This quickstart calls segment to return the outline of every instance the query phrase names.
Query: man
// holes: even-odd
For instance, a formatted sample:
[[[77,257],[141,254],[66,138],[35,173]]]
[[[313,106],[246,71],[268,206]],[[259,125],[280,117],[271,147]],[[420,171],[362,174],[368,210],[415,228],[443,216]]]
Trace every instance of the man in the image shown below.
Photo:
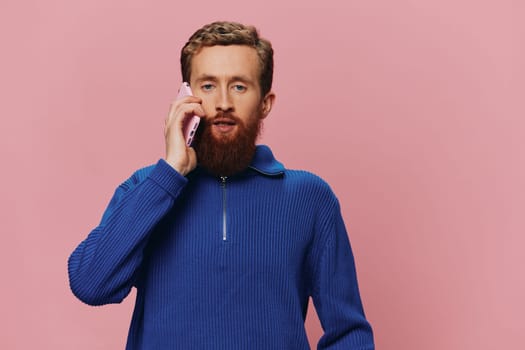
[[[364,315],[357,284],[353,257],[337,199],[324,181],[310,173],[287,169],[276,160],[268,146],[255,146],[262,120],[270,113],[275,96],[271,90],[273,69],[273,52],[270,42],[259,37],[255,28],[231,22],[215,22],[203,27],[192,36],[181,52],[182,79],[189,82],[195,96],[188,96],[173,102],[165,126],[166,157],[153,165],[139,170],[118,187],[100,223],[76,249],[69,258],[68,267],[71,288],[78,298],[91,305],[118,303],[136,286],[137,296],[126,349],[309,349],[304,323],[311,295],[325,333],[319,343],[318,349],[374,349],[372,331]],[[184,119],[193,115],[201,116],[201,123],[194,148],[186,145],[182,131]]]

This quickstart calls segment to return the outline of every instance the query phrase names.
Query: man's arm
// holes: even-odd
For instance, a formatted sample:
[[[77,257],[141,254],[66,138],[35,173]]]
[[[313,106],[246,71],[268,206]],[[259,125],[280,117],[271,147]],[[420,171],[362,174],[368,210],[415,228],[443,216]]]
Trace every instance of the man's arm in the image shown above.
[[[142,261],[144,248],[153,230],[158,223],[172,207],[180,192],[187,183],[187,179],[178,173],[163,160],[160,160],[146,177],[138,172],[118,187],[104,214],[100,223],[74,251],[68,261],[68,269],[70,285],[73,292],[80,300],[91,305],[99,305],[120,302],[128,295]]]
[[[169,210],[187,181],[184,176],[195,168],[197,161],[195,151],[186,145],[182,130],[184,118],[193,115],[204,116],[200,98],[189,96],[172,102],[165,124],[166,159],[159,161],[148,176],[144,176],[143,171],[137,172],[117,189],[100,223],[76,249],[68,259],[68,270],[71,289],[76,296],[87,304],[96,305],[121,302],[128,294],[135,281],[136,276],[143,259],[143,251],[154,228]]]
[[[338,203],[336,203],[331,213],[331,218],[324,220],[321,229],[327,238],[323,243],[323,247],[319,255],[316,269],[314,275],[314,287],[312,293],[312,298],[324,332],[318,344],[318,349],[333,350],[339,349],[352,350],[373,350],[374,346],[372,329],[365,317],[359,292],[353,255]]]

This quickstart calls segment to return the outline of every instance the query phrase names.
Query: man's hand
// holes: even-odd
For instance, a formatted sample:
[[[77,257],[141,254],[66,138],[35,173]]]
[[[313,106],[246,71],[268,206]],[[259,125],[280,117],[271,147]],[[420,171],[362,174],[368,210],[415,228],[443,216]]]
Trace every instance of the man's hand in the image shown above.
[[[195,150],[187,145],[182,131],[184,119],[194,114],[200,117],[204,117],[205,113],[201,105],[202,99],[192,96],[188,96],[172,102],[169,113],[166,119],[165,126],[166,162],[172,166],[177,171],[184,176],[196,167],[197,161]]]

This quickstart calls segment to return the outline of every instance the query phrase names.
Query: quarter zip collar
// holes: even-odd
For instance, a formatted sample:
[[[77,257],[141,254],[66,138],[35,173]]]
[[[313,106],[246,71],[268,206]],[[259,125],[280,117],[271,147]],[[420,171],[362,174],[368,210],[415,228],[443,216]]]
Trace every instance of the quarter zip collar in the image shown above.
[[[252,161],[249,168],[254,170],[264,175],[269,176],[280,176],[284,174],[285,169],[282,163],[276,160],[271,150],[268,146],[264,145],[257,145],[255,153]]]
[[[256,148],[255,153],[251,162],[247,169],[241,173],[230,176],[229,178],[240,176],[245,176],[249,173],[248,169],[252,170],[256,173],[267,176],[274,177],[279,177],[285,174],[285,168],[283,164],[277,160],[275,158],[270,148],[266,145],[257,145]],[[187,175],[190,179],[200,173],[209,173],[198,165],[195,169]],[[220,179],[222,176],[216,176]]]

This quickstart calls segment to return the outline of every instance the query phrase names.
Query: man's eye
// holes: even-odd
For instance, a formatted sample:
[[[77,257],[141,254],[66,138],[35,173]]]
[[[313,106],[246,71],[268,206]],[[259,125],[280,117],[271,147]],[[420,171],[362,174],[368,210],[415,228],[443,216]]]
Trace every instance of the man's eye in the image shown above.
[[[204,84],[201,86],[202,90],[207,91],[211,90],[213,87],[213,85],[211,84]]]
[[[234,85],[234,90],[238,92],[244,92],[246,89],[246,87],[242,85],[236,84],[238,85]]]

